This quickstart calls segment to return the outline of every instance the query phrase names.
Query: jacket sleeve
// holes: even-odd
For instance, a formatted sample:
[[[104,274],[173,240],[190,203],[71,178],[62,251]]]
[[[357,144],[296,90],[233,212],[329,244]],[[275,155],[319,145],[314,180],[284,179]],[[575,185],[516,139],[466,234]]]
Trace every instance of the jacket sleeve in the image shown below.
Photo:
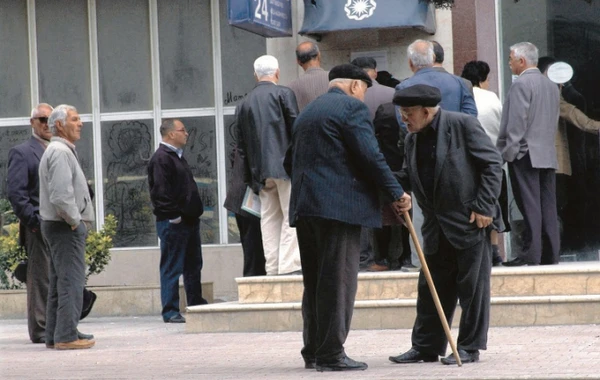
[[[243,180],[245,184],[250,185],[252,182],[251,172],[247,155],[246,150],[246,139],[244,134],[242,126],[245,121],[244,116],[242,109],[242,105],[241,104],[236,107],[236,119],[235,132],[237,143],[237,150],[241,161],[243,166]]]
[[[501,129],[497,145],[501,150],[502,156],[506,161],[510,162],[514,161],[517,157],[521,148],[520,143],[527,131],[528,123],[527,117],[531,102],[531,94],[527,84],[521,81],[517,81],[512,84],[509,93],[510,98],[508,110],[505,112],[507,116],[506,129],[504,130]]]
[[[38,229],[40,224],[40,218],[38,209],[31,203],[29,184],[29,177],[27,159],[24,154],[20,149],[14,148],[9,151],[7,174],[7,196],[12,206],[14,213],[22,223],[31,229]]]
[[[471,91],[468,89],[460,78],[458,78],[462,89],[461,112],[467,114],[477,117],[478,113],[474,98]]]
[[[294,93],[291,89],[286,89],[286,91],[281,95],[280,104],[282,104],[282,109],[285,122],[286,128],[288,135],[291,140],[292,131],[292,127],[299,113],[297,101],[296,97]]]
[[[568,122],[572,124],[583,131],[592,133],[599,134],[600,126],[600,121],[593,120],[588,117],[575,106],[567,102],[561,98],[560,107],[560,117],[564,118]]]
[[[392,173],[387,164],[383,155],[380,151],[372,123],[370,119],[370,114],[367,107],[363,103],[363,107],[356,106],[354,102],[349,102],[346,111],[345,125],[342,126],[341,133],[352,157],[356,158],[355,162],[360,166],[361,172],[367,173],[386,197],[387,203],[392,202],[400,198],[405,192]]]
[[[467,117],[466,122],[463,128],[469,155],[474,159],[478,174],[480,178],[479,183],[479,188],[474,202],[470,205],[471,209],[479,214],[487,216],[494,216],[495,205],[500,194],[502,179],[502,159],[499,153],[475,117]]]
[[[81,220],[81,214],[77,205],[75,193],[73,185],[73,173],[75,169],[73,166],[76,162],[75,159],[70,159],[68,152],[58,150],[47,160],[48,168],[48,181],[49,200],[55,209],[58,215],[66,221],[70,226],[76,226],[80,224]]]
[[[159,155],[151,163],[148,167],[150,195],[153,206],[157,209],[169,219],[175,219],[182,215],[176,202],[179,195],[175,194],[176,174],[176,169],[167,155]]]

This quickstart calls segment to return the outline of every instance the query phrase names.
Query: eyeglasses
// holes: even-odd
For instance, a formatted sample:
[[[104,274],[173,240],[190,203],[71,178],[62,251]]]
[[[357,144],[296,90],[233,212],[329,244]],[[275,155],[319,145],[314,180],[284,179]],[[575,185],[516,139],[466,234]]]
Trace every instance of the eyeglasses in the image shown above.
[[[37,120],[36,119],[40,121],[40,123],[45,124],[47,124],[49,119],[48,117],[36,117],[31,119]]]
[[[417,107],[412,107],[408,109],[400,109],[399,113],[403,118],[407,118],[413,115],[415,111],[416,111],[423,108],[422,106],[415,106]]]

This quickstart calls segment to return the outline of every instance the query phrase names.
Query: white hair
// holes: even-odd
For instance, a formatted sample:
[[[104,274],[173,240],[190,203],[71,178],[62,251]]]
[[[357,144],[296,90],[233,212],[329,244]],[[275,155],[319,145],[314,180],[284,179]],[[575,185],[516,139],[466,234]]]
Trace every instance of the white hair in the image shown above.
[[[418,39],[412,43],[408,46],[407,51],[408,57],[411,62],[415,68],[419,69],[433,66],[434,60],[434,52],[433,45],[430,41]]]
[[[274,57],[270,55],[263,55],[255,60],[254,65],[254,71],[257,77],[260,78],[264,76],[274,76],[278,69],[279,69],[278,60]]]
[[[535,45],[529,42],[521,42],[511,46],[509,50],[513,52],[515,58],[523,58],[528,66],[536,66],[538,62],[538,55],[539,57],[538,49]]]
[[[48,125],[51,130],[53,135],[57,135],[56,121],[61,121],[63,125],[66,121],[68,111],[72,111],[77,112],[77,110],[74,106],[63,104],[61,104],[54,109],[51,114],[48,121]]]
[[[39,113],[40,108],[49,108],[52,112],[53,108],[50,104],[44,103],[40,103],[32,109],[31,113],[31,117],[32,119],[36,117]]]

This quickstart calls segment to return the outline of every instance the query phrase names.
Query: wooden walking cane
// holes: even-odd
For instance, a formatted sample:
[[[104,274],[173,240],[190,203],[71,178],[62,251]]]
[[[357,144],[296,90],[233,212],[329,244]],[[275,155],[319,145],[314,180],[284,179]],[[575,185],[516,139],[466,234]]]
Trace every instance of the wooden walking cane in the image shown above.
[[[405,211],[403,215],[417,251],[418,256],[429,288],[433,299],[447,339],[451,347],[454,356],[457,362],[458,366],[463,366],[457,350],[456,345],[452,338],[450,329],[448,324],[432,278],[428,267],[415,230],[411,220],[409,212]]]

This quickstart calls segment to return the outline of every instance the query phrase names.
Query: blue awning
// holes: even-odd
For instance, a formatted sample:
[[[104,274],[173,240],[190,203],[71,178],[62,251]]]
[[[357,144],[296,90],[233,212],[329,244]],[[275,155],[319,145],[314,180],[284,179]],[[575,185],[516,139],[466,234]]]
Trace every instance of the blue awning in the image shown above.
[[[436,28],[434,6],[424,1],[414,0],[304,0],[304,21],[299,34],[304,35],[318,35],[330,32],[363,29],[406,28],[417,28],[431,34],[435,33]]]
[[[265,37],[287,37],[292,36],[292,23],[291,0],[228,0],[228,20],[230,25],[252,32]]]

